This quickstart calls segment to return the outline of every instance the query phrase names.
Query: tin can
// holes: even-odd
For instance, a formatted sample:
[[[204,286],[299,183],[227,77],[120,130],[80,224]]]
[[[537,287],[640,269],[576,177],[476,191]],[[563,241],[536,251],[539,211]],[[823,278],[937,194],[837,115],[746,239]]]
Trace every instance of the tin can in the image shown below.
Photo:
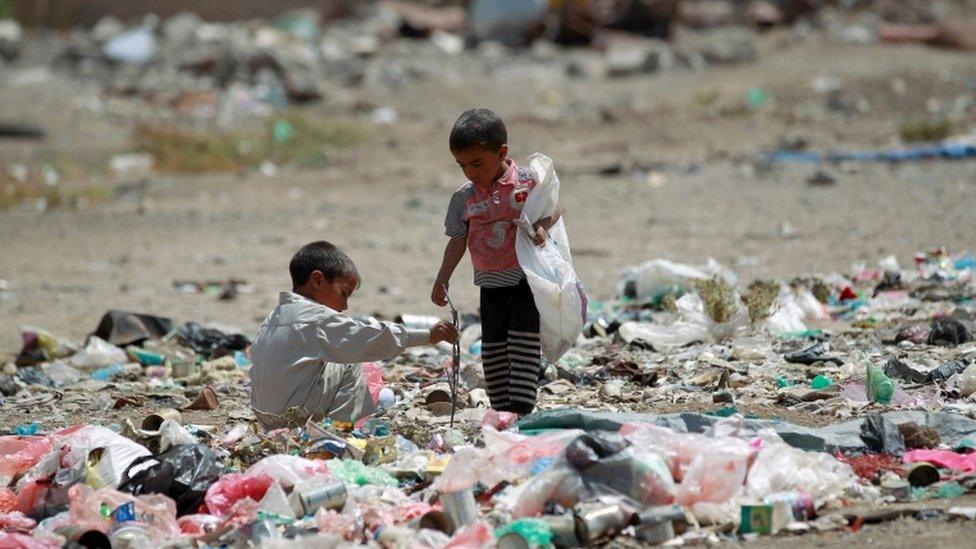
[[[601,505],[581,509],[575,516],[575,527],[577,539],[584,544],[588,544],[620,530],[625,526],[627,521],[623,509],[618,505]]]
[[[310,515],[320,508],[331,509],[341,509],[345,504],[347,497],[347,492],[345,484],[341,481],[313,487],[300,491],[298,498],[301,504],[304,515]]]
[[[158,431],[165,420],[172,420],[182,425],[182,414],[177,410],[169,408],[164,408],[158,410],[154,413],[147,416],[143,421],[141,426],[143,430],[150,431]]]
[[[112,549],[153,549],[154,545],[145,526],[134,522],[125,522],[108,531],[108,536]]]
[[[515,532],[509,532],[497,540],[496,548],[501,549],[532,549],[533,545],[528,542],[523,536]]]
[[[410,523],[410,526],[415,529],[430,529],[439,531],[449,535],[453,534],[454,528],[452,520],[445,512],[437,510],[431,510]]]
[[[478,508],[471,489],[467,489],[453,492],[445,492],[441,493],[439,498],[445,513],[450,517],[454,531],[468,525],[478,521]]]
[[[883,480],[881,484],[881,494],[884,496],[893,496],[897,502],[904,502],[910,500],[911,490],[911,486],[909,482],[905,480],[892,478]]]
[[[575,522],[573,515],[568,513],[561,515],[545,515],[540,517],[547,525],[552,535],[552,544],[558,547],[576,547],[580,545],[577,536]]]
[[[252,523],[250,529],[250,538],[254,546],[259,546],[266,540],[278,539],[281,537],[276,524],[272,520],[257,520]]]
[[[681,506],[675,505],[649,507],[636,514],[633,521],[638,539],[655,544],[661,543],[675,537],[676,522],[681,530],[685,529],[687,519],[684,511]]]
[[[937,482],[941,479],[938,469],[931,464],[926,462],[918,462],[909,466],[907,479],[911,486],[918,487],[928,486]]]
[[[774,503],[780,501],[786,502],[790,507],[794,519],[798,521],[807,521],[815,518],[816,514],[816,509],[813,499],[808,493],[801,491],[785,491],[771,494],[763,498],[763,501],[767,503]]]
[[[417,315],[403,314],[395,318],[396,322],[401,324],[410,329],[424,329],[428,330],[442,320],[438,317],[433,316]]]
[[[112,549],[111,543],[107,535],[101,531],[88,529],[83,527],[73,526],[65,526],[56,529],[55,533],[65,538],[66,543],[73,542],[87,549]]]

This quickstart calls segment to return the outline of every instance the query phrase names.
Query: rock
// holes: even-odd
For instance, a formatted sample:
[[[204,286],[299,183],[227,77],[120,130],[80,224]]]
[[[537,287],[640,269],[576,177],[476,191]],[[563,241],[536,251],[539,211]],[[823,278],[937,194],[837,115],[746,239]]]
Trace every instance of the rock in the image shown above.
[[[807,179],[807,183],[812,186],[831,186],[837,183],[837,178],[827,171],[823,169],[819,169]]]
[[[654,72],[674,67],[674,54],[669,45],[662,40],[645,39],[647,40],[621,40],[613,42],[607,50],[605,56],[608,76],[615,77]]]

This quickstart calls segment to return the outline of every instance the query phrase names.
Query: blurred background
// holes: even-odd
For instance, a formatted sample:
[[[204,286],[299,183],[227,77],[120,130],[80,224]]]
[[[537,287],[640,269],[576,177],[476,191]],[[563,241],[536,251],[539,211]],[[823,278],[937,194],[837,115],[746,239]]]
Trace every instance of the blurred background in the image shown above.
[[[451,193],[464,182],[447,147],[448,130],[463,109],[490,107],[507,121],[512,155],[518,162],[537,150],[552,157],[562,180],[562,197],[577,270],[593,299],[612,297],[622,268],[658,257],[699,264],[712,257],[739,273],[743,284],[756,277],[797,277],[873,263],[890,254],[909,265],[915,253],[943,246],[956,253],[971,248],[976,230],[972,128],[976,119],[976,2],[951,0],[727,0],[221,1],[0,0],[0,353],[16,353],[21,325],[37,326],[77,341],[92,331],[104,311],[121,309],[222,325],[252,333],[289,284],[287,262],[298,246],[322,238],[343,247],[360,267],[364,283],[350,303],[354,314],[438,313],[428,298],[444,245],[443,220]],[[454,299],[469,312],[478,306],[467,258],[453,280]]]

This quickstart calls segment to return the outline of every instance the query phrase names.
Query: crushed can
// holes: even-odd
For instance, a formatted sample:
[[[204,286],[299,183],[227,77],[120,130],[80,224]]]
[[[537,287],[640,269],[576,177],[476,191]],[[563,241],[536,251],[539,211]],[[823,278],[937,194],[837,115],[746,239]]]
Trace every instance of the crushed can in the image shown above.
[[[588,544],[621,530],[627,525],[627,515],[619,505],[601,505],[582,507],[575,515],[575,528],[577,539],[583,544]]]
[[[455,529],[452,520],[448,514],[442,511],[436,510],[432,510],[411,522],[410,526],[415,529],[430,529],[439,531],[451,536]]]
[[[539,546],[531,544],[520,534],[516,532],[509,532],[498,539],[496,545],[497,549],[533,549]]]
[[[881,486],[881,494],[884,496],[892,496],[897,502],[905,502],[910,500],[911,494],[911,485],[909,481],[898,478],[890,478],[882,481]]]
[[[345,484],[341,481],[337,481],[326,484],[303,488],[298,492],[297,501],[303,516],[314,514],[319,508],[332,509],[341,509],[345,504],[347,497],[347,492]]]

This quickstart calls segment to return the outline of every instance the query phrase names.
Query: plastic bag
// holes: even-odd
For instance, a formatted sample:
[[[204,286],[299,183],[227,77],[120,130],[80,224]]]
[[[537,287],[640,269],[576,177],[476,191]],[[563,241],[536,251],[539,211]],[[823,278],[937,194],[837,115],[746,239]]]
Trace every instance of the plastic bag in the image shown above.
[[[678,295],[693,289],[695,281],[717,276],[732,287],[738,282],[735,273],[722,265],[712,258],[708,259],[706,265],[696,266],[678,263],[665,259],[658,258],[644,263],[637,267],[624,272],[622,279],[624,287],[617,289],[622,296],[632,293],[627,291],[627,281],[633,281],[633,291],[631,297],[644,301],[658,302],[664,296],[668,294]]]
[[[245,474],[231,473],[222,477],[209,487],[204,499],[207,507],[211,514],[223,517],[229,514],[234,504],[243,499],[251,499],[256,503],[262,500],[270,484],[274,482],[273,478],[267,475],[250,476]]]
[[[311,460],[295,456],[279,454],[264,458],[247,469],[246,474],[250,476],[266,475],[275,479],[282,488],[289,489],[300,482],[317,477],[324,477],[331,478],[332,476],[326,461],[320,460]]]
[[[916,449],[905,453],[903,459],[904,463],[926,462],[930,463],[939,467],[951,469],[956,471],[971,472],[976,471],[976,453],[962,454],[947,450],[940,450]]]
[[[803,308],[798,304],[796,299],[792,293],[788,290],[781,293],[775,300],[771,308],[771,314],[766,320],[764,325],[766,330],[771,333],[775,334],[805,331],[807,327],[803,321],[806,314]]]
[[[565,454],[567,461],[581,473],[585,482],[589,484],[600,484],[647,505],[661,505],[673,503],[675,496],[675,486],[667,464],[661,456],[652,452],[636,452],[624,437],[615,433],[586,434],[571,442],[567,448]]]
[[[963,372],[958,375],[957,384],[961,397],[968,397],[974,393],[976,393],[976,363],[967,367]]]
[[[848,486],[857,481],[849,465],[840,462],[830,454],[822,452],[808,452],[794,448],[784,443],[767,443],[758,453],[749,471],[746,483],[746,492],[749,497],[757,500],[774,493],[786,491],[802,491],[808,493],[817,503],[839,498]]]
[[[167,495],[176,502],[178,516],[196,512],[203,502],[208,490],[220,477],[220,469],[210,448],[202,444],[179,445],[155,457],[148,456],[137,459],[130,465],[119,488],[120,491],[138,495],[151,493]],[[133,469],[151,460],[156,463],[130,476]]]
[[[82,377],[81,372],[62,361],[58,360],[44,365],[42,367],[43,372],[54,382],[56,387],[61,387],[74,384],[80,381]]]
[[[198,442],[194,436],[185,428],[179,423],[173,420],[167,419],[160,426],[159,431],[160,435],[159,446],[159,451],[164,452],[172,447],[182,445],[192,445]]]
[[[702,299],[696,294],[686,294],[676,301],[679,319],[670,325],[662,325],[640,322],[625,322],[619,329],[620,336],[627,343],[637,339],[650,343],[658,352],[664,352],[696,342],[728,339],[744,333],[749,324],[748,310],[735,295],[736,309],[728,321],[720,323],[714,322],[706,315]]]
[[[161,545],[166,541],[179,535],[180,530],[176,520],[176,507],[174,502],[166,496],[153,494],[138,497],[109,488],[94,490],[80,484],[72,487],[69,491],[69,514],[70,524],[106,532],[111,526],[111,519],[102,514],[103,505],[112,511],[126,503],[133,502],[136,514],[141,521],[147,525],[149,534],[153,542]]]
[[[330,471],[337,479],[342,481],[347,484],[353,484],[361,486],[369,484],[388,486],[397,486],[399,482],[386,471],[376,468],[369,467],[359,461],[348,459],[333,459],[326,462]]]
[[[382,370],[380,365],[374,362],[366,362],[361,365],[368,390],[372,398],[374,405],[378,404],[380,392],[384,387],[384,383],[382,375]]]
[[[745,441],[734,438],[724,437],[710,441],[692,461],[677,491],[676,502],[687,507],[699,502],[717,503],[726,502],[742,488],[748,468],[748,461],[754,450]]]
[[[59,549],[61,546],[58,542],[50,540],[40,540],[24,534],[12,533],[8,533],[0,530],[0,547],[7,549]]]
[[[13,478],[25,472],[35,465],[41,458],[52,450],[53,446],[52,437],[42,436],[25,437],[15,436],[0,436],[0,454],[4,458],[0,460],[0,486],[7,486]]]
[[[114,364],[123,364],[128,362],[127,356],[124,350],[96,336],[90,336],[84,348],[69,359],[67,363],[76,368],[91,370]]]
[[[64,435],[58,442],[70,448],[66,460],[70,467],[84,461],[89,466],[88,481],[92,487],[118,487],[125,472],[136,459],[145,456],[150,456],[151,452],[143,446],[105,427],[90,425],[84,426]],[[62,435],[63,431],[56,434]]]
[[[0,530],[7,531],[19,531],[30,532],[36,525],[36,521],[26,516],[20,512],[15,511],[8,513],[0,513]]]
[[[484,522],[479,522],[469,525],[458,531],[453,535],[443,549],[470,549],[489,548],[495,546],[495,538],[490,527]]]
[[[573,267],[569,244],[563,219],[559,219],[549,231],[550,239],[541,247],[534,244],[531,237],[534,233],[533,223],[554,213],[558,204],[559,181],[550,158],[537,153],[529,156],[529,168],[538,182],[526,199],[520,217],[516,222],[522,229],[517,231],[515,247],[519,263],[531,288],[540,319],[540,335],[542,350],[550,362],[555,363],[575,342],[582,331],[587,311],[587,299]]]

